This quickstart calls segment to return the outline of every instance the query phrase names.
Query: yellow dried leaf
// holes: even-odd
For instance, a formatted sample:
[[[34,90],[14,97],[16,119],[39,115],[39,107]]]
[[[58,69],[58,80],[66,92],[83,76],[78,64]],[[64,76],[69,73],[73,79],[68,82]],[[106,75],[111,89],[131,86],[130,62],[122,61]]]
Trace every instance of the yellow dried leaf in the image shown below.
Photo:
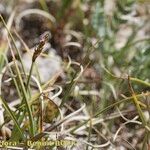
[[[44,107],[44,114],[43,112],[44,118],[44,122],[49,123],[55,118],[56,118],[59,112],[58,106],[51,100],[47,97],[44,101],[45,101],[44,104],[45,109]]]

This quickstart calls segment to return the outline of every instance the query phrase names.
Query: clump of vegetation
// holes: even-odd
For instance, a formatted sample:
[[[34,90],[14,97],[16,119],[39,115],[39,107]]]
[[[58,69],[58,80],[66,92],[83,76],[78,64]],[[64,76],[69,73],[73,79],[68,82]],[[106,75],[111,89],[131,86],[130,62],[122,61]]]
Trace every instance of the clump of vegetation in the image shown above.
[[[72,1],[68,0],[56,1],[49,0],[29,1],[12,1],[6,0],[0,2],[0,32],[2,36],[0,38],[0,133],[0,139],[3,143],[0,147],[12,149],[22,148],[45,149],[84,149],[88,150],[97,149],[139,149],[148,150],[150,146],[150,80],[149,76],[150,64],[150,48],[149,44],[150,40],[149,31],[150,26],[149,17],[150,13],[149,9],[150,5],[149,1],[121,0],[76,0]],[[32,143],[41,142],[41,145]]]

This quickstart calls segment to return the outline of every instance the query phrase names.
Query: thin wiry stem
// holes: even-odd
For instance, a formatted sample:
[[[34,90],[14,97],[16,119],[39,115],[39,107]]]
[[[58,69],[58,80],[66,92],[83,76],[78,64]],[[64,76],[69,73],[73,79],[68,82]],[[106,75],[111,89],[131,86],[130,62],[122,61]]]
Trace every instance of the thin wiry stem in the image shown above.
[[[25,104],[28,112],[30,122],[31,128],[30,127],[31,133],[31,135],[34,136],[35,132],[34,124],[33,117],[30,105],[29,106],[28,98],[24,84],[22,79],[20,71],[16,62],[16,59],[13,52],[9,41],[8,41],[10,49],[13,59],[14,64],[16,69],[16,71],[19,81],[22,91],[24,99]]]
[[[130,80],[133,81],[138,82],[136,83],[141,83],[142,84],[150,87],[150,83],[144,81],[137,78],[130,77]],[[103,66],[103,69],[110,75],[115,78],[126,80],[128,80],[128,78],[126,77],[118,77],[112,73],[106,68]]]
[[[15,48],[17,53],[19,57],[20,62],[24,73],[25,75],[25,71],[24,66],[22,60],[21,55],[15,43],[15,41],[13,37],[6,24],[4,19],[3,18],[1,14],[0,13],[0,18],[2,21],[11,39]]]
[[[128,97],[119,101],[116,102],[101,110],[96,113],[93,117],[97,117],[98,116],[104,112],[114,107],[115,106],[119,105],[120,104],[131,100],[132,98],[133,100],[133,96],[129,97]],[[88,123],[90,119],[87,120],[82,123],[78,125],[70,131],[70,133],[74,133],[78,128]],[[150,93],[148,92],[146,93],[144,95],[144,93],[136,95],[136,97],[142,97],[143,95],[147,96],[150,95]]]
[[[140,118],[142,121],[143,126],[146,126],[147,124],[145,117],[141,109],[139,102],[133,89],[130,81],[130,77],[128,75],[128,82],[129,88],[133,97],[134,103],[136,107],[139,114]]]
[[[26,92],[29,87],[29,84],[32,73],[34,65],[34,62],[32,62],[29,74],[26,86]]]

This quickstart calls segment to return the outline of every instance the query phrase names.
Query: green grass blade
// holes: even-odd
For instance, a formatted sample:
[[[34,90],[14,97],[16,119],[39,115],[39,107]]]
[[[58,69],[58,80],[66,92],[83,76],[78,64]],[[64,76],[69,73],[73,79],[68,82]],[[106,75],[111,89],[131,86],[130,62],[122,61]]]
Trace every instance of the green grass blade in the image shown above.
[[[16,126],[19,132],[21,138],[22,137],[24,140],[24,135],[17,120],[15,116],[11,110],[10,109],[8,105],[4,99],[3,100],[2,96],[0,96],[0,100],[2,103],[5,109],[10,116],[11,118],[14,122],[14,123]]]
[[[11,39],[15,48],[17,53],[19,57],[19,60],[21,64],[24,74],[25,75],[26,75],[25,72],[24,66],[22,60],[21,55],[15,43],[15,41],[13,37],[6,24],[6,23],[1,14],[0,13],[0,18],[2,21]]]
[[[15,61],[14,62],[16,69],[17,75],[19,79],[20,84],[22,91],[24,99],[24,100],[29,117],[31,130],[31,133],[33,137],[35,133],[34,124],[33,117],[30,105],[29,106],[28,98],[24,84],[22,79],[21,74],[17,65]]]

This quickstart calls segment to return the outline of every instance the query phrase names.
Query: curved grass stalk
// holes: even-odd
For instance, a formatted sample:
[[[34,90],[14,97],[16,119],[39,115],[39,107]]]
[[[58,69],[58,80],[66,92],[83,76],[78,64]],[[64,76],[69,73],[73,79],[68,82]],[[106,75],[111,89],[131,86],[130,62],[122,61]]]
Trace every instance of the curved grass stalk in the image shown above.
[[[131,43],[126,47],[130,47],[138,43],[146,41],[150,41],[150,38],[145,38],[137,40],[132,43]]]
[[[137,78],[130,77],[130,80],[133,81],[138,82],[136,83],[141,83],[142,84],[150,87],[150,83],[144,81]],[[110,75],[115,78],[126,80],[129,78],[126,77],[118,77],[112,73],[106,68],[103,66],[103,69]]]
[[[28,9],[23,11],[17,16],[16,21],[16,28],[19,29],[19,25],[22,18],[27,15],[33,14],[37,14],[42,16],[48,19],[53,23],[57,22],[55,21],[57,20],[53,17],[55,16],[53,16],[49,13],[45,11],[38,9]]]
[[[61,72],[62,71],[59,72],[52,78],[46,83],[45,84],[41,86],[42,90],[46,89],[50,84],[51,87],[59,76]],[[34,94],[29,101],[29,105],[31,105],[35,102],[36,102],[38,98],[39,98],[41,94],[38,92]],[[23,104],[17,109],[21,109],[25,107],[25,104]]]
[[[138,117],[137,116],[132,119],[127,121],[120,126],[116,132],[113,138],[113,142],[115,142],[119,133],[123,128],[125,125],[132,123],[141,125],[142,123],[138,121],[137,120]]]
[[[18,57],[19,55],[19,60],[21,64],[23,71],[24,75],[25,75],[25,71],[24,66],[22,60],[21,55],[15,43],[15,41],[11,33],[6,24],[6,23],[3,18],[1,14],[0,15],[0,19],[2,20],[3,24],[5,27],[11,39],[16,50]]]
[[[12,75],[13,77],[14,75],[10,66],[12,65],[12,61],[10,64],[7,59],[7,58],[4,54],[0,54],[1,55],[3,55],[3,57],[6,62],[7,66],[9,70]],[[17,82],[15,78],[12,78],[16,88],[18,95],[20,98],[21,100],[21,93],[17,84]],[[0,95],[1,93],[1,82],[2,76],[0,74]]]
[[[73,116],[74,116],[80,112],[84,109],[86,105],[84,104],[81,108],[72,113],[65,117],[61,120],[57,122],[53,125],[45,129],[45,131],[48,131],[49,132],[56,128],[56,127],[60,125],[66,121]],[[36,141],[40,139],[45,135],[47,134],[44,132],[39,134],[38,134],[31,139],[31,140]]]
[[[93,117],[97,117],[104,112],[105,112],[114,107],[122,103],[130,101],[132,98],[133,100],[133,96],[129,97],[126,98],[121,100],[114,103],[99,111],[97,111],[99,112],[94,115],[93,116]],[[89,122],[90,119],[87,120],[82,123],[78,125],[70,131],[70,133],[74,133],[78,128],[84,125]],[[136,97],[142,97],[143,95],[148,96],[150,95],[150,93],[148,92],[146,93],[144,93],[136,95]]]

